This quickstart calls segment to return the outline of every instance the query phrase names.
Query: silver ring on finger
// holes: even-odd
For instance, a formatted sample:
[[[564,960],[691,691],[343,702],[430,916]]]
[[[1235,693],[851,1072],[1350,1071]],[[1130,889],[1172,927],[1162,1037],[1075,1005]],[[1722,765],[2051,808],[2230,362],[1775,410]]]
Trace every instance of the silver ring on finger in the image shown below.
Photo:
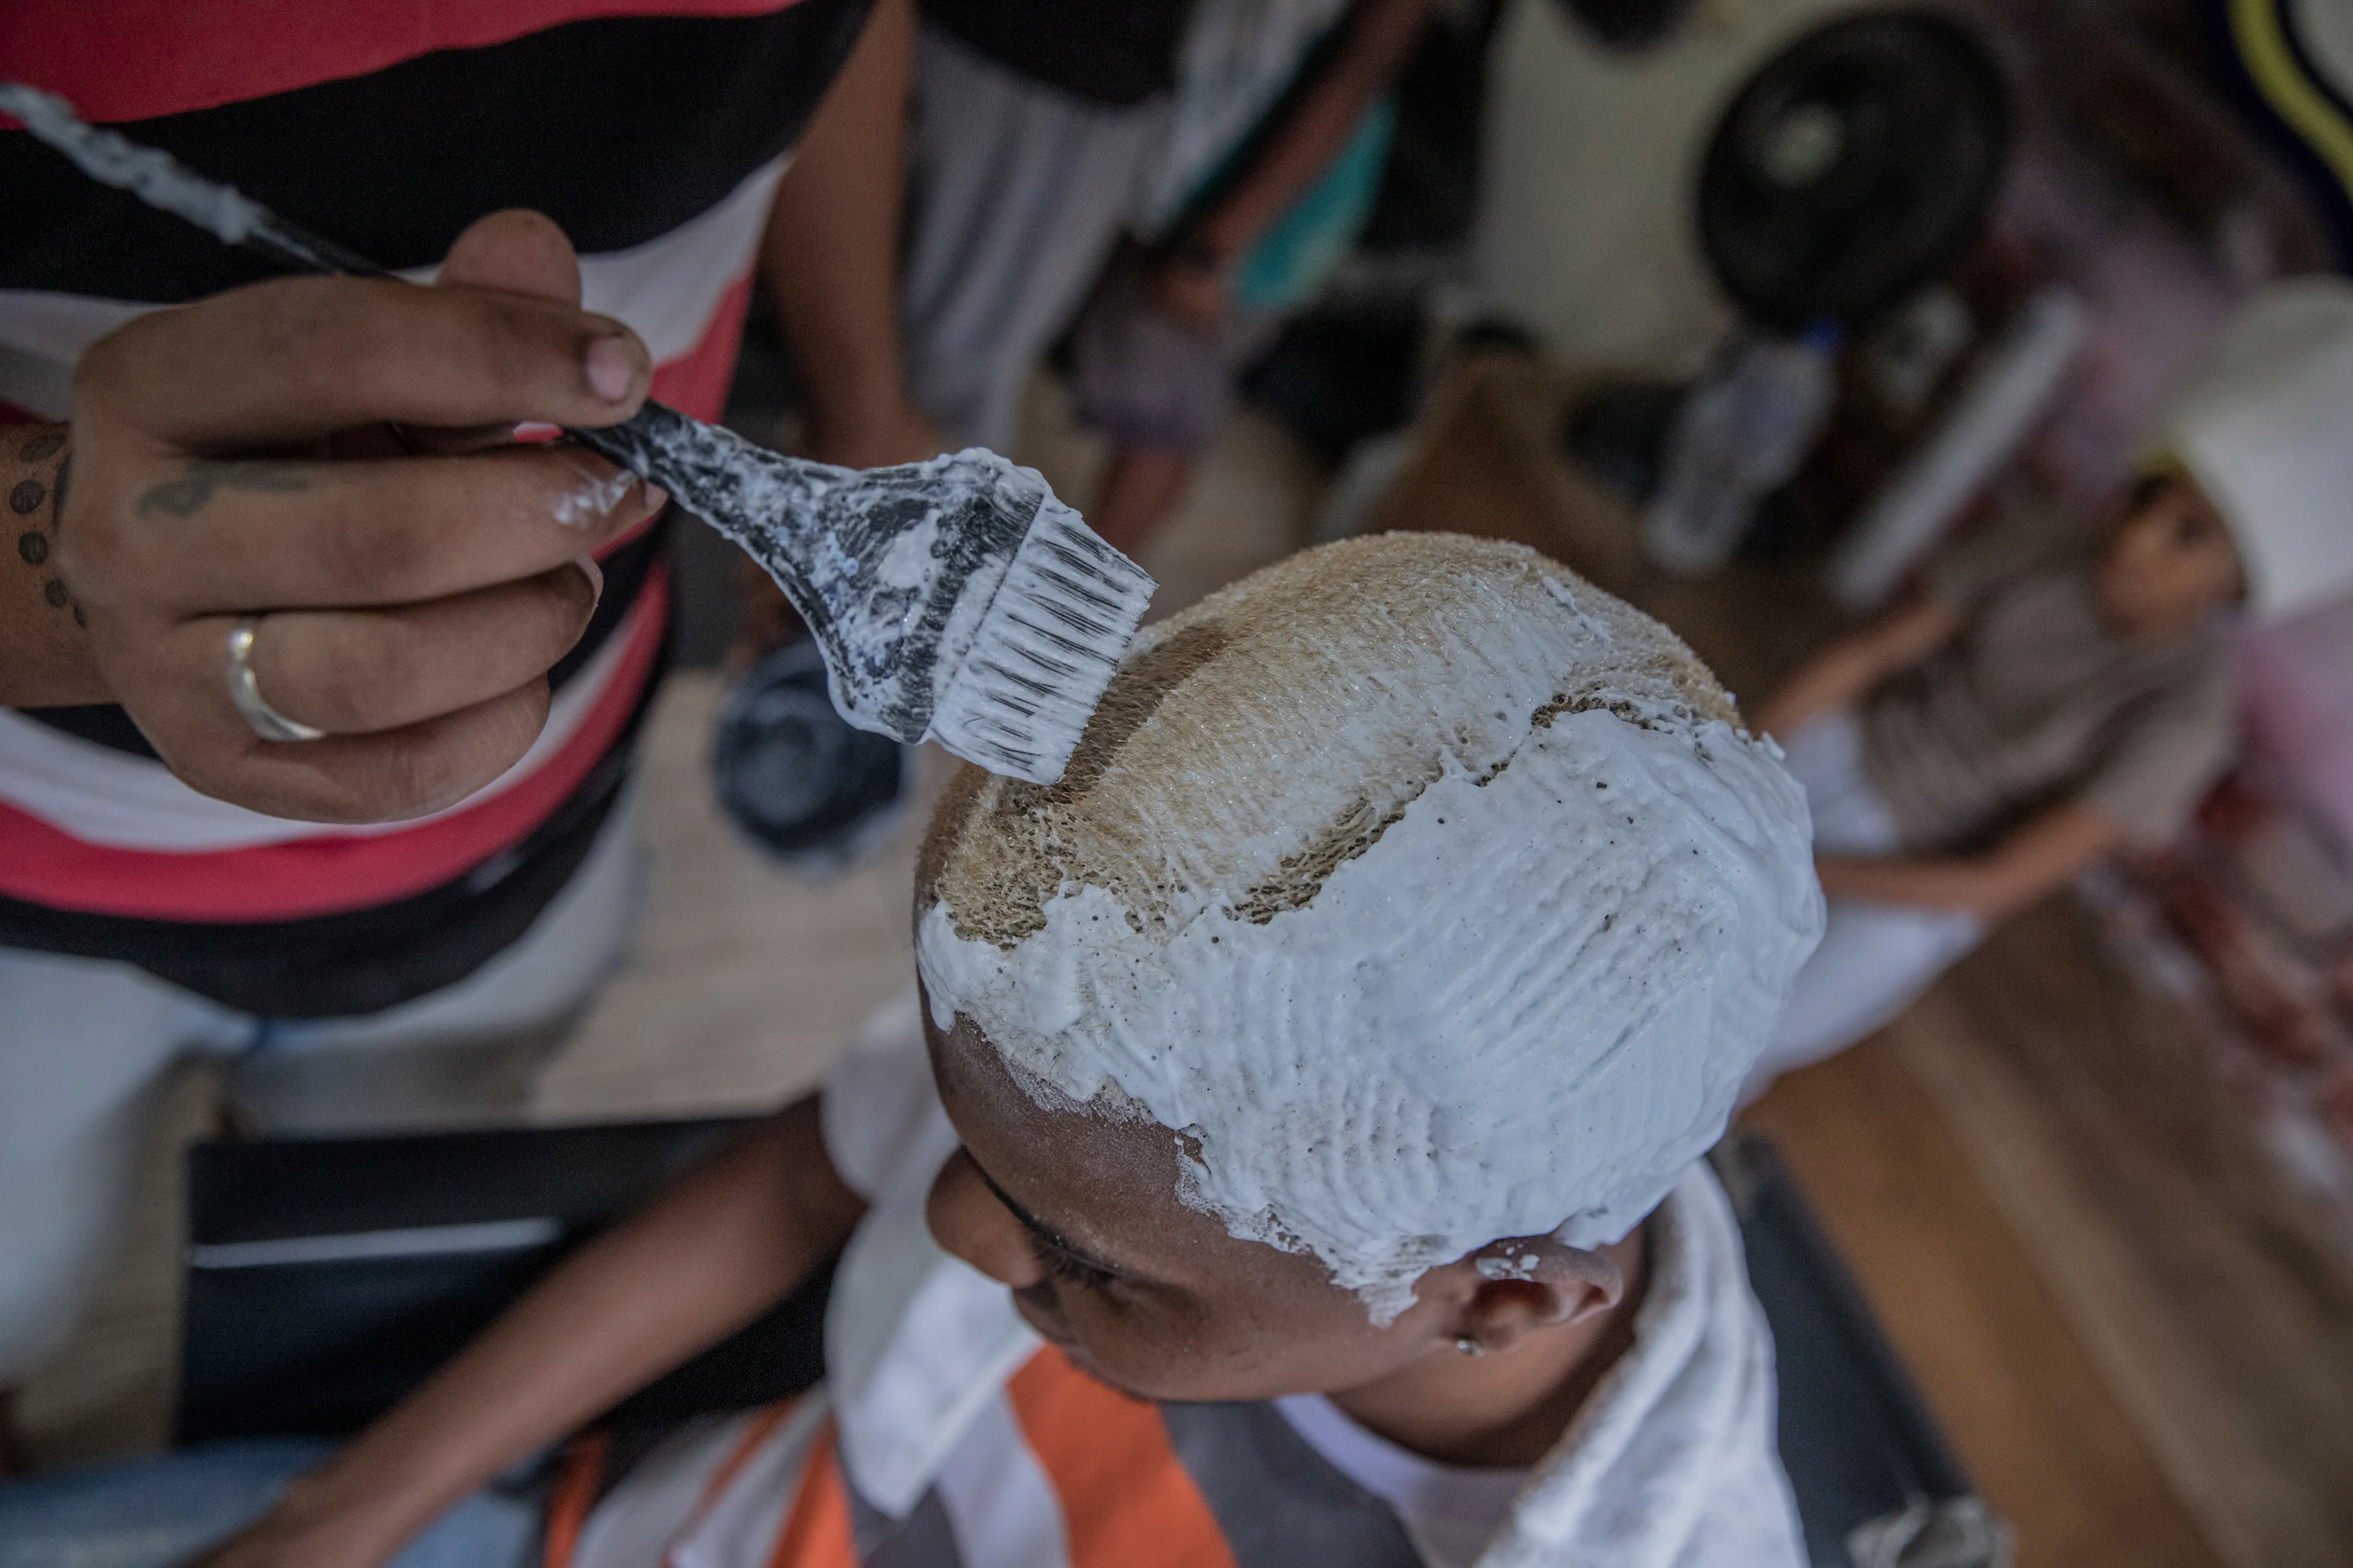
[[[274,710],[261,696],[251,659],[260,617],[248,617],[237,623],[228,633],[226,655],[227,682],[231,701],[256,734],[264,741],[280,742],[311,741],[325,737],[325,731],[289,718]]]

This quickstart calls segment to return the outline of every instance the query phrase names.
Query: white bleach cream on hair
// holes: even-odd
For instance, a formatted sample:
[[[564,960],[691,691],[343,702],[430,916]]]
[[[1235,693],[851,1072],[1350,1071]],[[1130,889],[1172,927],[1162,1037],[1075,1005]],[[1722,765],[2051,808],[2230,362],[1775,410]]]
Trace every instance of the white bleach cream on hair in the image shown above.
[[[1243,1237],[1315,1256],[1385,1323],[1409,1305],[1417,1276],[1499,1238],[1548,1235],[1582,1247],[1618,1240],[1660,1203],[1685,1166],[1720,1136],[1737,1092],[1822,924],[1805,802],[1770,741],[1743,733],[1728,695],[1666,629],[1525,548],[1442,534],[1397,534],[1331,545],[1277,563],[1145,633],[1130,653],[1061,784],[1041,788],[965,769],[940,810],[919,871],[917,953],[935,1024],[968,1016],[1040,1102],[1146,1114],[1181,1137],[1183,1200]]]

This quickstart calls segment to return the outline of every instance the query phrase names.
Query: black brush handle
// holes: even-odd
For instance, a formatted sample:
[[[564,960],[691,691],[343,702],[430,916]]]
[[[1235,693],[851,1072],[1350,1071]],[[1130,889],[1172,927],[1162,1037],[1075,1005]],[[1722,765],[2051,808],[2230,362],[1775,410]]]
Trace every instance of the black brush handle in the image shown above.
[[[358,276],[401,281],[398,275],[333,241],[319,236],[270,212],[237,244],[263,255],[290,270],[329,275]]]
[[[649,397],[630,418],[615,426],[597,427],[563,427],[566,437],[670,491],[688,510],[721,526],[726,519],[712,520],[708,512],[719,510],[706,495],[699,476],[682,468],[672,455],[698,445],[712,427]]]

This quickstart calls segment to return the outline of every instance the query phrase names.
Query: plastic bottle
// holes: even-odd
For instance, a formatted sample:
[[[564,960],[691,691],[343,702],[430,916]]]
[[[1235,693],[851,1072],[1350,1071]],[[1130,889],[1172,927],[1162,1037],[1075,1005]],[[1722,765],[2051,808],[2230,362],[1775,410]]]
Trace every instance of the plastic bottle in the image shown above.
[[[1841,338],[1836,327],[1821,323],[1796,340],[1746,333],[1730,346],[1686,395],[1670,431],[1660,484],[1643,512],[1642,546],[1657,564],[1678,574],[1701,574],[1724,565],[1747,532],[1761,498],[1793,476],[1828,419],[1836,389],[1831,362]]]

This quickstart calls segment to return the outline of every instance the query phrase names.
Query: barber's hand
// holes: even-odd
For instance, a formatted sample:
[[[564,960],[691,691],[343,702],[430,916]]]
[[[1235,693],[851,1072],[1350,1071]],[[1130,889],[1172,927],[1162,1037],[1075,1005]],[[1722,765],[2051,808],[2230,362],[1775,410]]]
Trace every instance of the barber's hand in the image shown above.
[[[579,447],[511,445],[518,422],[604,426],[632,415],[646,395],[651,368],[645,346],[616,321],[580,312],[577,260],[560,230],[537,214],[507,212],[477,222],[454,245],[434,289],[381,280],[304,278],[267,282],[134,320],[87,351],[75,381],[72,456],[56,555],[106,684],[179,776],[200,791],[280,817],[352,823],[404,819],[448,806],[498,776],[530,747],[548,712],[547,670],[585,631],[598,589],[577,560],[649,516],[660,495]],[[285,718],[329,732],[313,741],[264,742],[230,701],[225,662],[231,630],[259,616],[250,659],[262,700]]]

